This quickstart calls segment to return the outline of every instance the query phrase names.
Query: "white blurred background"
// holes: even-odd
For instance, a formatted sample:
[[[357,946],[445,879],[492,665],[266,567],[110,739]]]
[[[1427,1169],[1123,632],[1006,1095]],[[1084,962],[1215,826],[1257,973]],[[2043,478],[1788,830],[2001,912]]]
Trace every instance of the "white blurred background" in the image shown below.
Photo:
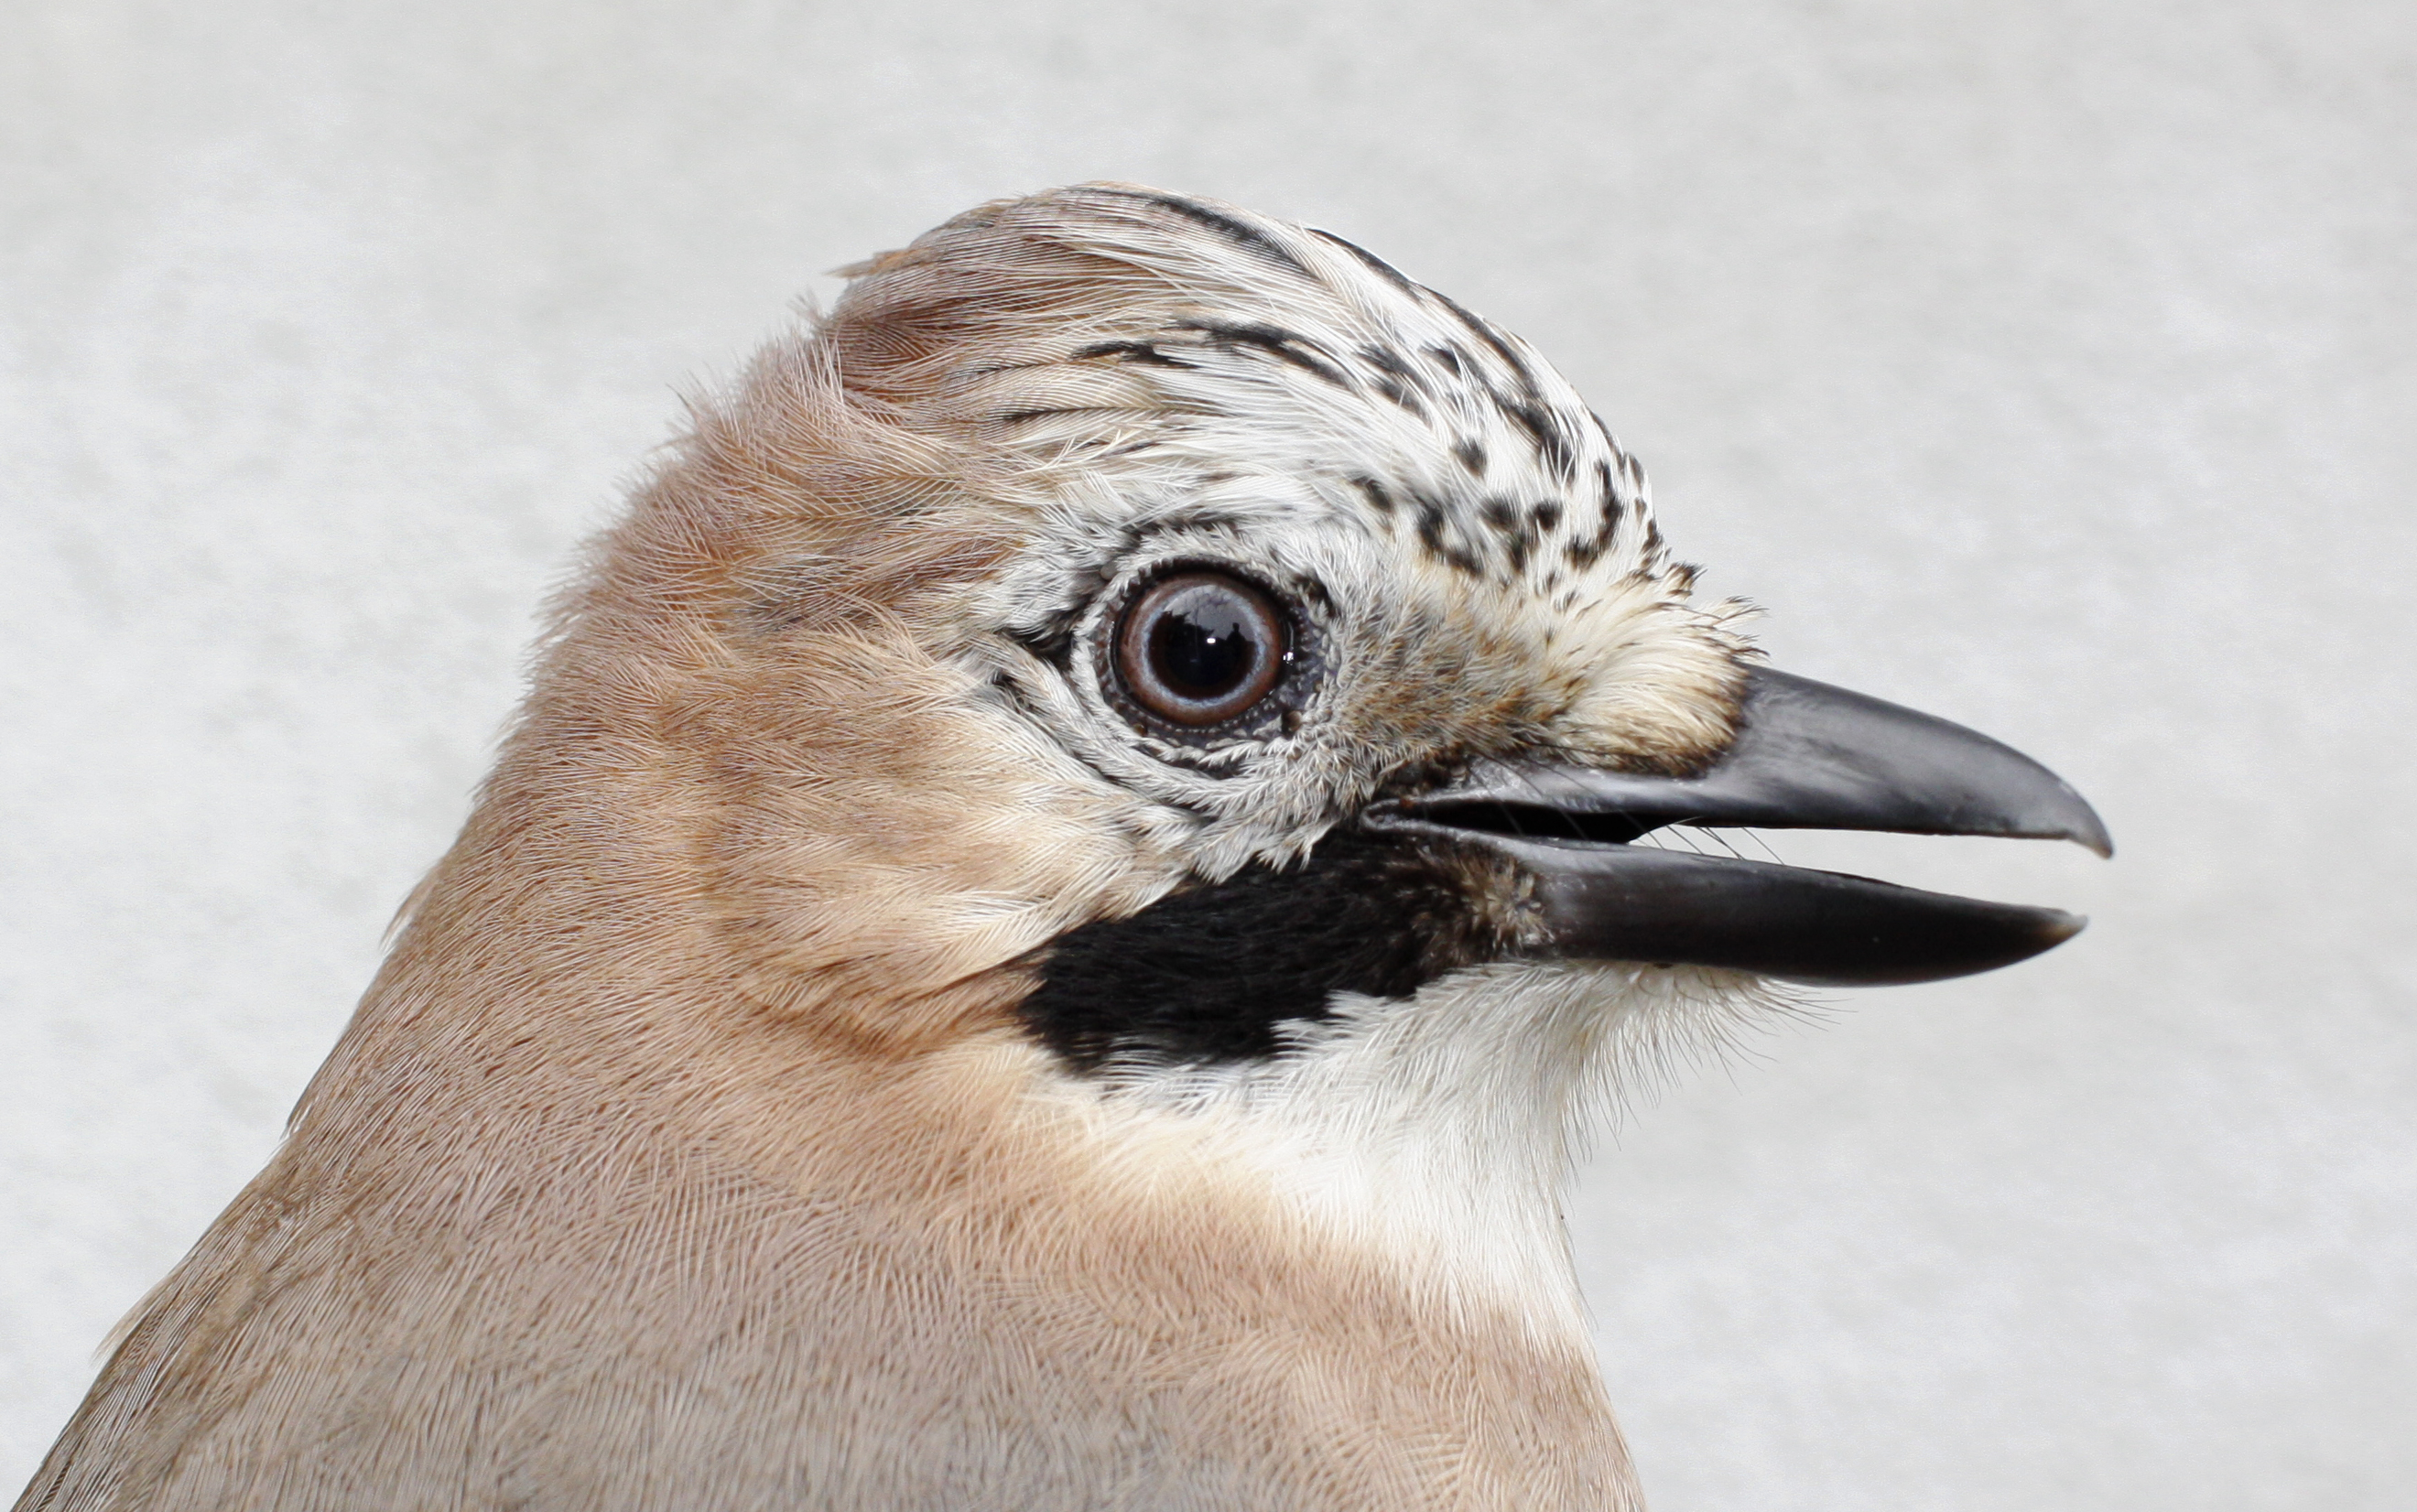
[[[1838,999],[1829,1027],[1776,1032],[1752,1059],[1689,1077],[1601,1146],[1570,1212],[1613,1386],[1656,1509],[2399,1509],[2417,1491],[2417,957],[2412,938],[2410,493],[2417,473],[2417,22],[2402,0],[1743,0],[1740,3],[815,4],[416,0],[408,6],[13,0],[0,8],[0,1494],[23,1483],[90,1377],[95,1346],[255,1169],[376,961],[382,927],[457,825],[509,707],[539,601],[680,410],[844,264],[986,198],[1087,177],[1135,178],[1329,226],[1536,340],[1647,461],[1667,531],[1717,591],[1758,598],[1778,664],[1975,724],[2049,762],[2100,804],[2122,848],[2112,866],[2068,847],[1771,838],[1786,857],[2092,913],[2085,937],[2015,972]]]

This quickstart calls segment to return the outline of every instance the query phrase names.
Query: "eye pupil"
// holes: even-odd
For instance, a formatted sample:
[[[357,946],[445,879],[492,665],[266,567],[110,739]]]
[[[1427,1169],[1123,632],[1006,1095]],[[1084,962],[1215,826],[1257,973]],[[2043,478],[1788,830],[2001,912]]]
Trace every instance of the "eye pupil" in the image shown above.
[[[1212,700],[1229,692],[1248,678],[1259,653],[1241,616],[1228,602],[1201,602],[1210,596],[1196,591],[1166,606],[1149,631],[1148,654],[1158,677],[1189,699]]]
[[[1251,583],[1221,573],[1199,571],[1171,576],[1145,591],[1127,610],[1115,642],[1117,671],[1128,692],[1149,713],[1184,726],[1206,726],[1235,718],[1261,702],[1280,681],[1287,648],[1288,620],[1268,595]]]

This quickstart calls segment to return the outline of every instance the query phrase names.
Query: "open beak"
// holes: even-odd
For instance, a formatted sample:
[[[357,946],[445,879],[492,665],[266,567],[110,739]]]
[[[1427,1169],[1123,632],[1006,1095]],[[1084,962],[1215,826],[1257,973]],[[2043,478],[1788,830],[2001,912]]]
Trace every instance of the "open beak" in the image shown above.
[[[1638,846],[1631,842],[1663,825],[1786,827],[2065,839],[2111,856],[2111,839],[2090,805],[2052,772],[2000,743],[1948,721],[1810,679],[1749,668],[1734,743],[1708,770],[1690,778],[1658,777],[1545,762],[1481,761],[1450,786],[1375,805],[1362,818],[1368,829],[1427,844],[1493,852],[1528,878],[1522,950],[1536,957],[1723,966],[1815,985],[1884,985],[1939,979],[1993,969],[2039,954],[2079,932],[2086,920],[2062,911],[1967,900],[1838,873]]]

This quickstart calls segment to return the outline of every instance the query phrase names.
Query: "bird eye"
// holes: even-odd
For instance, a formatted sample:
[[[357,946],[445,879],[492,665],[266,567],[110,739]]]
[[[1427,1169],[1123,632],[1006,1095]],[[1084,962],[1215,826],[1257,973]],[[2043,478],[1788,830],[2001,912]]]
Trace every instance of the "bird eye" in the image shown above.
[[[1149,713],[1179,725],[1200,727],[1222,723],[1240,716],[1263,701],[1281,680],[1289,645],[1289,619],[1265,591],[1221,572],[1189,571],[1163,579],[1138,597],[1125,612],[1113,641],[1117,673],[1132,699]]]

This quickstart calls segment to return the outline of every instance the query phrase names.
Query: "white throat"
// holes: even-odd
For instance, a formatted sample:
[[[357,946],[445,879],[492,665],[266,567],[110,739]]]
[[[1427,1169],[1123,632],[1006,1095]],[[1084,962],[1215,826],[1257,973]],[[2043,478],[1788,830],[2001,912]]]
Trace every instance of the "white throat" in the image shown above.
[[[1450,1299],[1507,1310],[1550,1337],[1583,1337],[1586,1329],[1559,1202],[1579,1142],[1628,1094],[1651,1086],[1669,1066],[1716,1051],[1768,1002],[1746,978],[1690,969],[1505,961],[1452,972],[1405,1000],[1339,995],[1328,1019],[1294,1029],[1285,1051],[1266,1060],[1208,1067],[1132,1066],[1112,1074],[1103,1096],[1149,1126],[1149,1145],[1165,1137],[1249,1170],[1284,1208]]]

